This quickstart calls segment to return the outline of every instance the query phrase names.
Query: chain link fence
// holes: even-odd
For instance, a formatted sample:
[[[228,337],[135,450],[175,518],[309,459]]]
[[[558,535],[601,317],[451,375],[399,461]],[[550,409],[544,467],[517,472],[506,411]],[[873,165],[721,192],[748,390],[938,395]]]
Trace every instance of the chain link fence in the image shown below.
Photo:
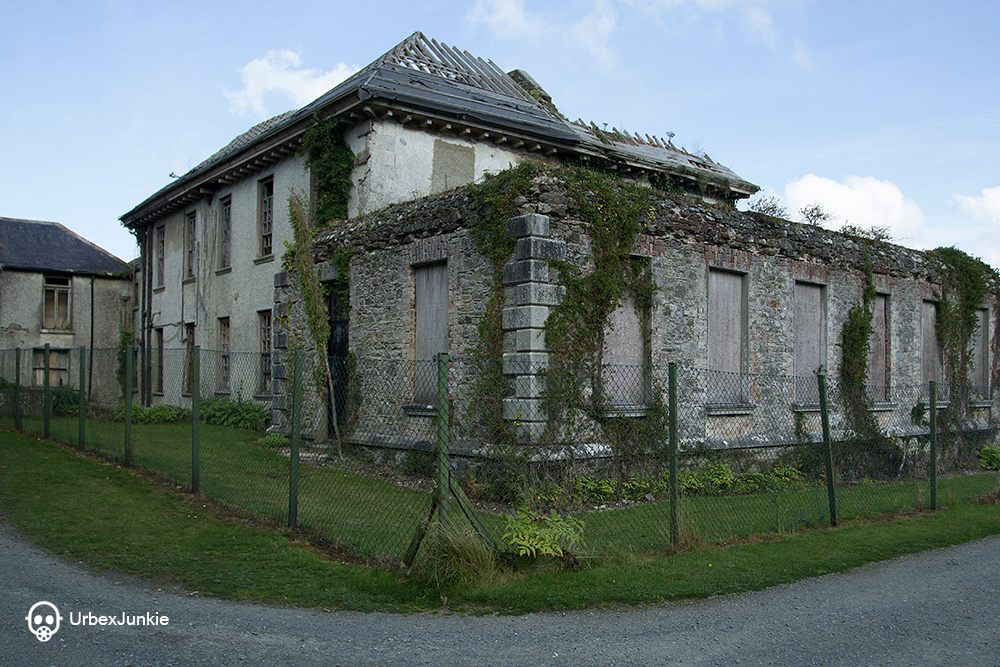
[[[291,353],[288,363],[275,363],[268,354],[191,349],[154,349],[144,364],[140,353],[124,349],[0,350],[0,425],[51,438],[154,473],[245,515],[296,528],[345,554],[392,566],[413,561],[430,520],[457,522],[499,551],[530,553],[560,539],[577,558],[666,551],[673,546],[726,541],[975,501],[997,487],[999,473],[980,466],[980,451],[998,445],[998,405],[984,388],[938,385],[848,386],[822,377],[730,373],[683,366],[583,366],[446,357],[419,362],[371,358],[326,359]]]

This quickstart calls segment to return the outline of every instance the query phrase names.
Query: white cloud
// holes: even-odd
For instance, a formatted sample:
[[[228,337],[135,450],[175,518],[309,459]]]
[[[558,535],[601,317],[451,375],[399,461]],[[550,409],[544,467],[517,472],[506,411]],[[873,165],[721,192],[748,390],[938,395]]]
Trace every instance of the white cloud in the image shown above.
[[[925,215],[917,203],[907,198],[895,183],[870,177],[848,176],[841,182],[811,173],[786,185],[784,192],[790,213],[795,216],[801,208],[816,202],[835,218],[828,226],[839,228],[844,223],[866,228],[875,227],[887,227],[894,239],[904,245],[925,246]]]
[[[551,11],[526,9],[524,0],[478,0],[465,17],[467,25],[486,28],[497,38],[512,40],[538,42],[543,41],[555,51],[577,55],[582,54],[593,61],[595,65],[606,71],[613,70],[615,62],[612,40],[617,28],[617,12],[612,0],[591,0],[589,11],[581,16],[574,15],[571,19]]]
[[[233,112],[243,115],[251,114],[263,117],[268,115],[267,99],[275,95],[283,97],[296,106],[301,106],[315,99],[332,88],[359,69],[340,62],[326,72],[302,66],[300,53],[288,50],[270,50],[263,57],[252,60],[241,68],[242,89],[235,91],[224,91]]]
[[[792,52],[792,61],[801,68],[807,70],[813,69],[814,63],[812,56],[810,52],[801,41],[796,40]]]
[[[507,39],[532,39],[537,37],[543,32],[544,22],[537,16],[530,16],[525,9],[524,0],[478,0],[466,16],[466,21],[473,24],[482,24],[487,26],[496,36]]]
[[[1000,185],[982,190],[981,194],[974,196],[956,195],[955,199],[963,210],[980,220],[988,222],[1000,223]]]
[[[752,4],[744,8],[743,12],[745,25],[748,32],[754,37],[772,49],[776,48],[778,37],[772,14],[759,5]]]

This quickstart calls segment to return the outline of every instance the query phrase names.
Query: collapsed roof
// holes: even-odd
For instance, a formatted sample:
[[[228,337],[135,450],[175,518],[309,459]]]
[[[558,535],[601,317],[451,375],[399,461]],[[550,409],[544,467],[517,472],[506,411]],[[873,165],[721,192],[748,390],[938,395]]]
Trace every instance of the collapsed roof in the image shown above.
[[[592,123],[570,122],[556,109],[547,93],[522,69],[507,74],[492,62],[416,33],[311,103],[259,123],[181,177],[160,190],[120,218],[131,228],[158,218],[289,155],[298,148],[303,133],[319,119],[337,116],[359,121],[368,118],[389,119],[422,128],[495,143],[504,147],[555,157],[597,161],[627,173],[658,175],[694,182],[718,195],[734,199],[752,195],[758,188],[704,154],[693,154],[661,138],[618,130],[602,130]]]

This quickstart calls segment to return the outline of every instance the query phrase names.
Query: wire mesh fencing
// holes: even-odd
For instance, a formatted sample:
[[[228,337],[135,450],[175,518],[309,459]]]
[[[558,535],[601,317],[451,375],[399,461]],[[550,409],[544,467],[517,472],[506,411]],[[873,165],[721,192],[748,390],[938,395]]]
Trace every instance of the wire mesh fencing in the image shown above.
[[[983,388],[942,385],[847,386],[827,378],[726,372],[682,366],[573,365],[545,360],[491,361],[473,357],[417,361],[371,358],[323,358],[303,353],[186,349],[0,350],[0,424],[86,448],[118,462],[146,469],[241,513],[305,531],[316,540],[357,557],[386,564],[412,562],[430,520],[457,522],[499,551],[533,553],[553,540],[580,558],[663,551],[676,545],[736,540],[759,534],[787,533],[814,526],[973,501],[996,488],[999,474],[979,465],[980,451],[998,443],[998,405]]]

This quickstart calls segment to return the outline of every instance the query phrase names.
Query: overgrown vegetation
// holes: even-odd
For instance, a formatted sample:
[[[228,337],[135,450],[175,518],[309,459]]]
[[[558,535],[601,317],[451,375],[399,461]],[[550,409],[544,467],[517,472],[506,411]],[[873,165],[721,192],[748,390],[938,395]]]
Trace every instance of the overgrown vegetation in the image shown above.
[[[124,328],[120,330],[117,353],[116,377],[121,391],[121,397],[125,395],[127,364],[127,356],[130,349],[133,349],[135,342],[135,333],[133,328]]]
[[[200,406],[200,418],[203,423],[215,425],[225,426],[254,431],[263,431],[266,427],[270,420],[269,411],[261,404],[256,402],[235,400],[225,397],[215,397],[202,402]]]
[[[145,425],[156,424],[173,424],[190,422],[192,417],[190,409],[172,405],[159,405],[148,407],[133,404],[132,409],[132,423]],[[115,422],[125,422],[125,405],[119,405],[113,414]]]
[[[541,557],[568,557],[583,541],[584,522],[577,518],[560,516],[554,509],[547,514],[537,514],[528,506],[522,506],[517,511],[514,517],[507,517],[502,539],[519,555],[532,558]]]
[[[318,223],[317,227],[322,228],[348,217],[348,206],[351,188],[351,174],[355,165],[355,156],[343,139],[343,128],[338,118],[330,118],[316,124],[304,133],[301,151],[304,155],[315,185],[315,217]]]
[[[978,454],[978,459],[980,467],[985,470],[1000,470],[1000,446],[986,446],[981,449]]]

